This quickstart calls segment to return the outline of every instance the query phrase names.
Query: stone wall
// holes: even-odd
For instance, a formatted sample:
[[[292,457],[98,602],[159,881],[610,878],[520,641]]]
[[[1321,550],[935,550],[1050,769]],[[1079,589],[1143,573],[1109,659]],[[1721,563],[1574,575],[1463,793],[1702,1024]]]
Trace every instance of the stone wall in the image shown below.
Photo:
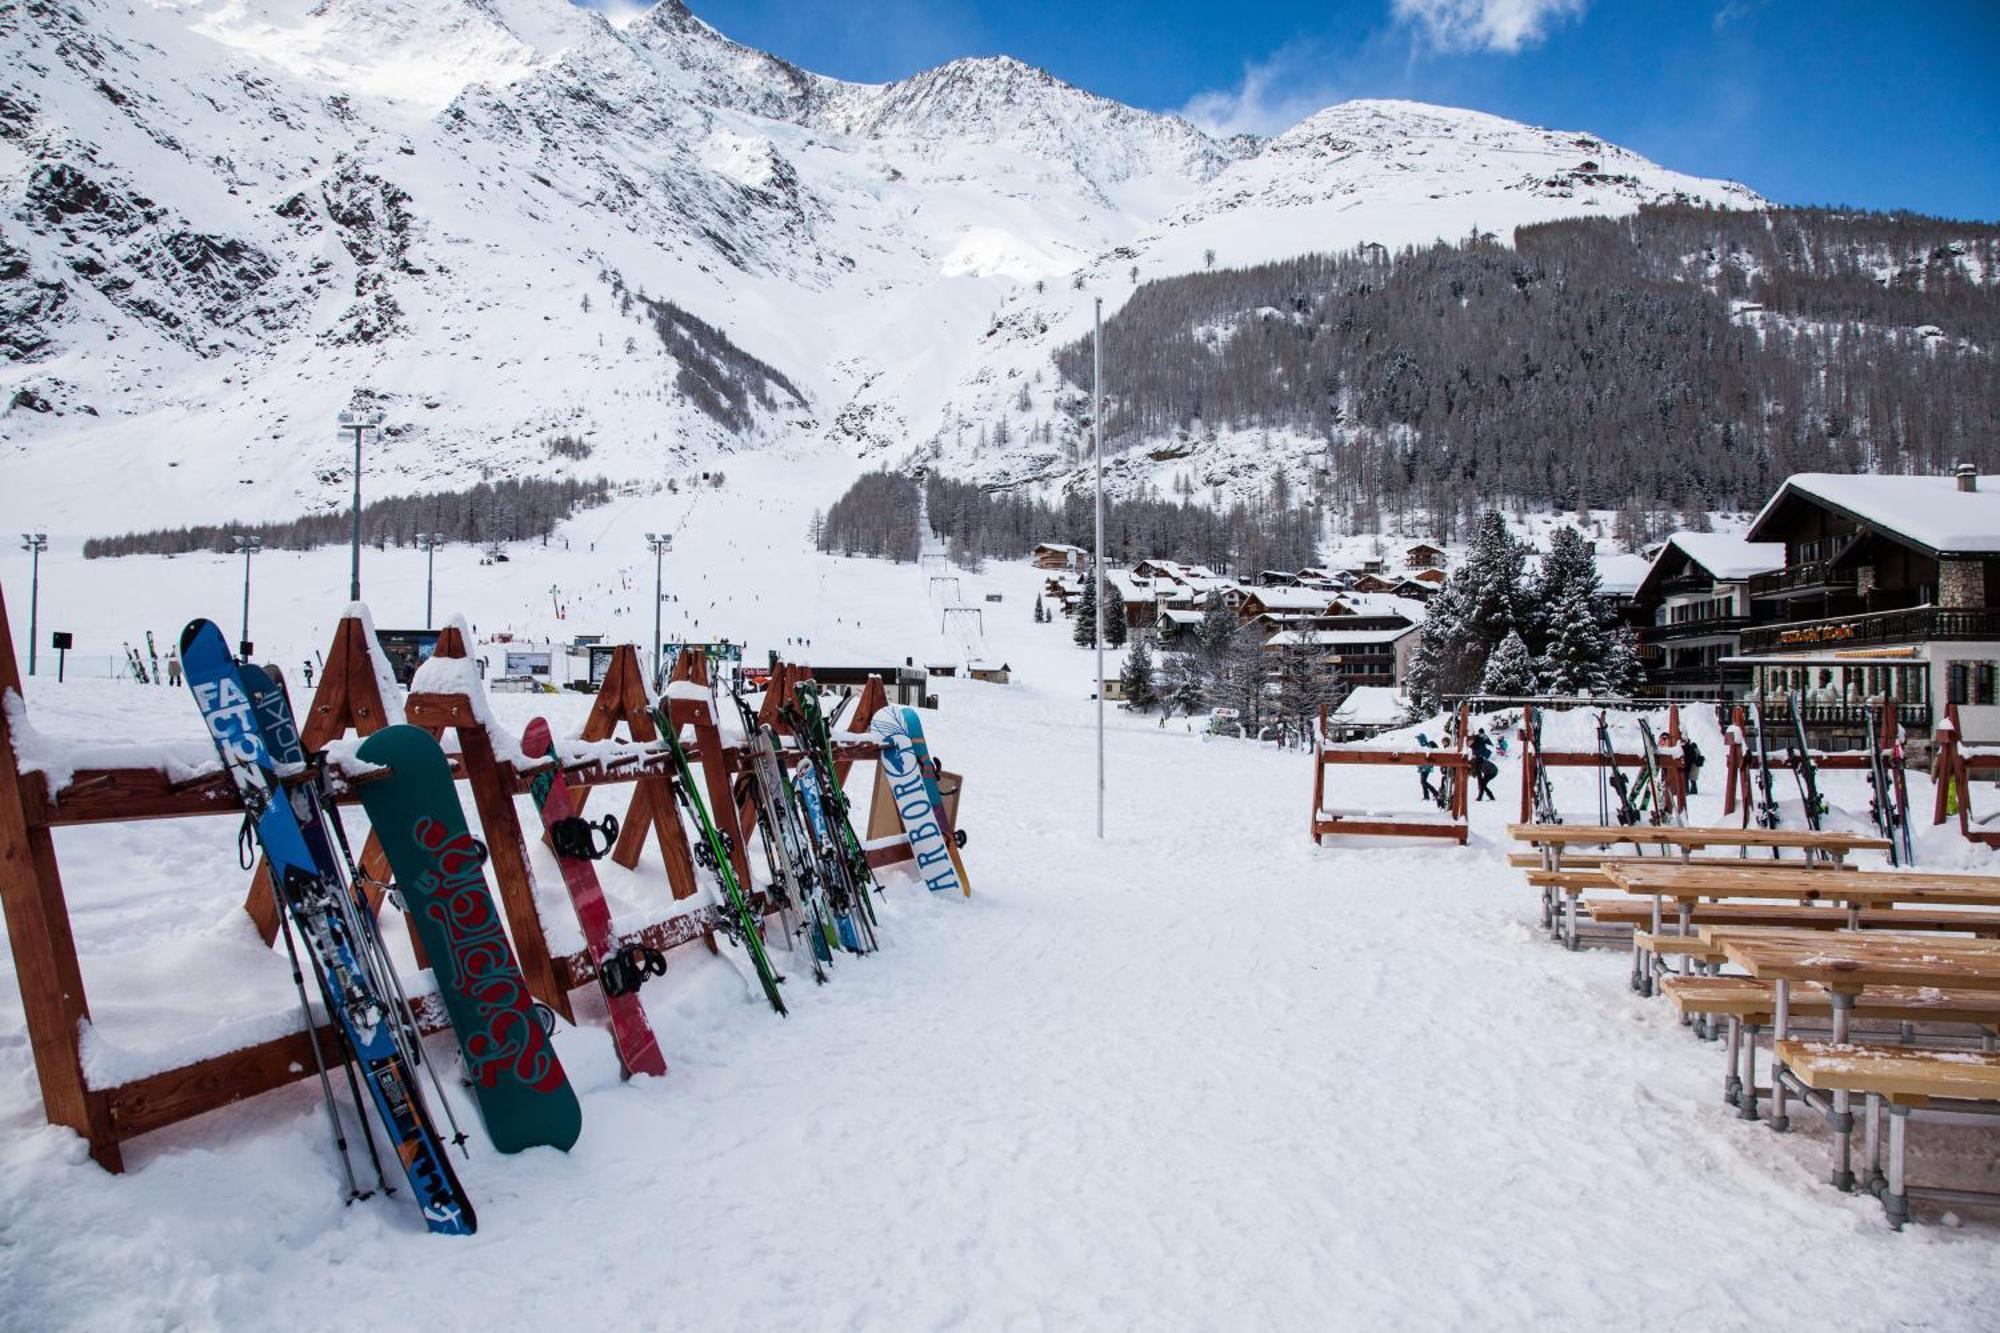
[[[1985,582],[1983,562],[1975,560],[1940,560],[1939,568],[1938,605],[1945,608],[1958,609],[1985,609]]]

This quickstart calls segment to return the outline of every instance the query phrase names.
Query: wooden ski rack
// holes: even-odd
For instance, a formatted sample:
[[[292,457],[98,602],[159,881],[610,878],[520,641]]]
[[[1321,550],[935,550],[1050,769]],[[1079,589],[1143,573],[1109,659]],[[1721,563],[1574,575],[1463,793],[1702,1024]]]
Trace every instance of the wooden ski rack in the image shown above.
[[[60,827],[145,820],[243,815],[232,785],[220,772],[176,782],[153,768],[80,768],[60,790],[51,790],[42,772],[22,772],[12,730],[25,708],[4,599],[0,593],[0,841],[0,896],[47,1120],[82,1135],[94,1160],[113,1172],[122,1170],[124,1141],[310,1076],[313,1064],[305,1028],[111,1087],[92,1087],[82,1065],[80,1045],[90,1014],[51,831]],[[519,768],[500,754],[518,755],[518,744],[496,745],[478,684],[467,693],[413,692],[403,704],[406,720],[438,734],[456,732],[455,775],[468,783],[517,956],[535,997],[568,1017],[570,991],[595,977],[588,953],[553,955],[540,917],[517,804],[541,766]],[[633,795],[617,850],[620,864],[635,868],[649,830],[659,842],[673,899],[682,902],[699,892],[689,851],[660,760],[641,752],[571,763],[563,771],[582,801],[598,786],[632,785]],[[302,741],[313,752],[351,732],[365,736],[397,720],[382,691],[365,620],[353,610],[339,621],[322,678],[302,722]],[[738,870],[760,916],[775,906],[748,880],[741,813],[731,798],[731,777],[749,765],[745,747],[724,745],[710,702],[685,690],[667,702],[671,718],[693,730],[690,760],[701,768],[717,823],[735,840]],[[614,656],[579,739],[610,741],[622,723],[635,745],[656,741],[637,650],[625,645]],[[695,908],[620,933],[622,941],[668,950],[712,935],[709,913]],[[266,888],[254,890],[244,906],[267,943],[276,940],[277,919]],[[835,743],[840,769],[879,755],[879,743],[849,739]],[[356,805],[354,787],[368,780],[334,770],[327,775],[335,804]],[[435,656],[462,659],[470,649],[460,629],[442,631]],[[706,685],[706,661],[684,652],[673,679]],[[362,853],[364,871],[380,885],[390,878],[372,838]],[[419,1002],[419,1023],[427,1033],[443,1029],[442,1007]],[[862,702],[884,699],[880,680],[871,680]],[[323,1048],[339,1040],[331,1027],[317,1033]]]
[[[1725,729],[1726,760],[1723,814],[1739,813],[1743,827],[1748,827],[1754,805],[1751,774],[1761,766],[1758,756],[1750,753],[1746,740],[1748,733],[1748,713],[1742,704],[1732,707],[1729,726]],[[1820,751],[1810,751],[1813,768],[1829,771],[1868,771],[1873,764],[1868,750]],[[1884,767],[1895,768],[1893,749],[1897,724],[1897,709],[1893,703],[1885,704],[1878,742]],[[1788,741],[1782,754],[1769,756],[1771,770],[1791,770],[1797,767],[1796,757]]]
[[[1599,751],[1555,751],[1542,749],[1535,744],[1535,715],[1541,705],[1525,703],[1518,735],[1522,749],[1522,763],[1519,823],[1535,823],[1534,796],[1542,770],[1566,767],[1595,767],[1605,761]],[[1687,812],[1687,776],[1678,704],[1669,703],[1667,728],[1658,741],[1659,765],[1667,787],[1668,809],[1685,820]],[[1623,753],[1614,751],[1611,757],[1619,764],[1643,770],[1648,758],[1642,753]]]
[[[1395,750],[1329,743],[1316,739],[1311,833],[1315,847],[1327,836],[1376,836],[1450,839],[1463,846],[1468,838],[1468,793],[1474,761],[1466,745],[1468,710],[1462,703],[1457,711],[1456,734],[1461,738],[1457,749],[1419,750]],[[1421,812],[1344,813],[1325,808],[1326,768],[1336,765],[1363,765],[1436,768],[1452,775],[1452,788],[1444,819],[1425,818]],[[1325,737],[1326,714],[1322,706],[1316,737]]]

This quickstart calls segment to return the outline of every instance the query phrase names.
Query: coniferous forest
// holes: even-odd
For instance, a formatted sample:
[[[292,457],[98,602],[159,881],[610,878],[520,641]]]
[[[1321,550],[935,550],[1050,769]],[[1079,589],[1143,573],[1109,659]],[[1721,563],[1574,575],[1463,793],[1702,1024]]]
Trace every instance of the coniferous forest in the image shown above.
[[[1718,211],[1675,206],[1648,208],[1629,218],[1569,220],[1518,229],[1511,249],[1490,235],[1394,254],[1379,246],[1164,280],[1141,287],[1105,326],[1109,441],[1122,448],[1217,429],[1284,429],[1327,442],[1320,492],[1348,531],[1381,531],[1387,516],[1421,516],[1438,536],[1469,532],[1471,515],[1487,506],[1677,511],[1755,508],[1785,475],[1799,471],[1943,472],[1962,459],[2000,467],[2000,226],[1831,210]],[[1090,383],[1088,340],[1061,349],[1056,364],[1072,385]]]

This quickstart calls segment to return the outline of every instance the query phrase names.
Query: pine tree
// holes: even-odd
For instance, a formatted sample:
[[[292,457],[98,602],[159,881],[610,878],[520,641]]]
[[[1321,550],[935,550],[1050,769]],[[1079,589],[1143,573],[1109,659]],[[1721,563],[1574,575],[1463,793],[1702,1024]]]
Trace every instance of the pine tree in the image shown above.
[[[1469,554],[1429,604],[1419,643],[1413,654],[1406,686],[1414,705],[1426,713],[1438,711],[1448,698],[1478,690],[1489,657],[1502,641],[1521,627],[1527,599],[1522,583],[1526,550],[1508,531],[1500,513],[1489,511],[1479,518]]]
[[[1537,665],[1524,640],[1518,632],[1510,632],[1488,659],[1480,684],[1481,693],[1501,697],[1517,697],[1532,694],[1536,687]]]
[[[1047,617],[1041,596],[1037,595],[1033,609],[1033,618],[1035,623],[1044,623]]]
[[[1115,649],[1124,647],[1127,640],[1129,628],[1122,596],[1116,596],[1116,587],[1107,587],[1107,599],[1105,632],[1106,646]]]
[[[1588,597],[1595,600],[1600,594],[1600,583],[1592,544],[1575,527],[1563,526],[1553,531],[1549,552],[1543,557],[1530,602],[1531,611],[1526,636],[1534,650],[1545,652],[1552,627],[1549,617],[1573,584],[1583,587]]]
[[[1079,647],[1094,647],[1096,643],[1096,611],[1097,605],[1096,582],[1094,572],[1086,570],[1083,577],[1082,594],[1077,604],[1074,615],[1073,640]]]
[[[1549,629],[1547,646],[1540,663],[1540,687],[1546,692],[1559,695],[1582,695],[1602,692],[1606,687],[1606,669],[1611,643],[1602,623],[1602,610],[1582,583],[1572,582],[1564,589],[1558,602],[1548,609]]]
[[[1168,715],[1178,712],[1190,717],[1200,714],[1208,707],[1209,683],[1200,658],[1194,654],[1184,653],[1170,656],[1166,660],[1165,669]]]
[[[1153,662],[1145,636],[1141,635],[1133,640],[1121,671],[1121,676],[1127,708],[1139,712],[1149,712],[1159,700],[1155,688]]]
[[[1603,675],[1603,687],[1608,694],[1629,696],[1636,690],[1642,679],[1642,670],[1637,636],[1630,626],[1617,625],[1610,634]]]

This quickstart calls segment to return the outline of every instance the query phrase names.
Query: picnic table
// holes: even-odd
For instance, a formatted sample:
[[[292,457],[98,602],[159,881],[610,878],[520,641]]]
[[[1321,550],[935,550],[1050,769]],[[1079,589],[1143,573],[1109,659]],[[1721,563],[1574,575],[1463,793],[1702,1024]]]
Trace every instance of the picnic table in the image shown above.
[[[1603,846],[1626,842],[1637,847],[1654,846],[1680,853],[1684,859],[1697,848],[1732,847],[1777,851],[1798,850],[1811,859],[1839,861],[1855,850],[1889,851],[1890,841],[1878,835],[1831,830],[1745,828],[1728,826],[1634,825],[1630,826],[1539,823],[1508,824],[1508,836],[1542,849],[1548,869],[1559,869],[1563,851],[1570,845]]]
[[[1860,929],[1863,908],[1892,908],[1898,904],[1919,904],[1932,907],[2000,907],[2000,876],[1855,871],[1833,874],[1776,863],[1699,864],[1658,860],[1608,860],[1600,869],[1613,886],[1630,894],[1654,899],[1653,930],[1661,930],[1661,902],[1670,899],[1676,902],[1681,933],[1687,934],[1693,906],[1702,899],[1739,898],[1838,903],[1845,905],[1850,929]]]
[[[1981,1055],[1854,1047],[1850,1042],[1850,1021],[1857,999],[1870,986],[2000,991],[2000,941],[1944,939],[1936,936],[1895,932],[1844,932],[1710,928],[1705,934],[1727,959],[1753,977],[1772,982],[1774,1054],[1771,1088],[1771,1125],[1780,1131],[1788,1126],[1787,1099],[1795,1084],[1802,1098],[1826,1113],[1834,1136],[1832,1183],[1843,1190],[1853,1188],[1851,1093],[1858,1084],[1869,1098],[1866,1130],[1873,1177],[1881,1177],[1875,1108],[1879,1099],[1888,1096],[1892,1117],[1892,1166],[1885,1205],[1898,1225],[1907,1212],[1907,1193],[1902,1179],[1903,1133],[1909,1110],[1926,1098],[1910,1089],[1935,1088],[1939,1096],[1966,1095],[1968,1067],[1985,1068],[1993,1059]],[[1792,987],[1808,982],[1826,993],[1832,1008],[1832,1041],[1824,1046],[1790,1040]],[[1793,1060],[1810,1065],[1810,1083],[1797,1080],[1787,1069]],[[1989,1076],[1972,1069],[1973,1079],[1989,1079],[1984,1100],[1995,1099]],[[1813,1099],[1816,1088],[1831,1090],[1825,1105]],[[1754,1105],[1754,1082],[1743,1093]],[[1945,1196],[1954,1192],[1932,1190],[1923,1192]]]
[[[1545,872],[1561,872],[1563,852],[1571,845],[1601,846],[1619,842],[1658,847],[1666,853],[1677,853],[1679,862],[1691,863],[1694,850],[1713,847],[1801,851],[1811,864],[1837,866],[1853,851],[1888,851],[1891,843],[1878,835],[1837,831],[1748,828],[1728,826],[1620,826],[1544,823],[1509,824],[1509,836],[1541,849]],[[1570,949],[1578,947],[1578,900],[1587,883],[1583,876],[1571,882],[1551,873],[1544,877],[1544,917]],[[1596,870],[1605,872],[1624,858],[1599,860]],[[1550,895],[1559,892],[1565,900],[1560,913]],[[1669,865],[1668,854],[1654,859]],[[1751,862],[1737,867],[1748,870]]]

